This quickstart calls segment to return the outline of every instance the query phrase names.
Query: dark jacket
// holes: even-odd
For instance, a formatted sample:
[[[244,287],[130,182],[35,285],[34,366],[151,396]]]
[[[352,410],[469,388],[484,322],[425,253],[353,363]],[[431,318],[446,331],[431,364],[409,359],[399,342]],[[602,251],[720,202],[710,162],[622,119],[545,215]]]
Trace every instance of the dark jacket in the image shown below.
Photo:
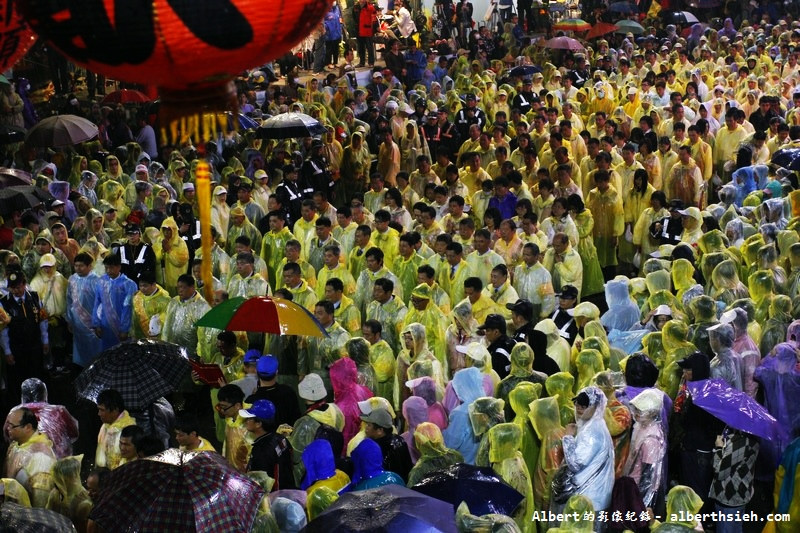
[[[509,374],[510,364],[510,355],[515,343],[513,339],[504,334],[487,347],[492,359],[492,367],[501,379],[505,378]]]
[[[276,411],[276,425],[284,424],[293,425],[301,415],[297,396],[293,389],[287,385],[276,383],[275,385],[269,386],[259,386],[255,392],[244,401],[251,404],[256,401],[265,399],[270,401],[274,404]]]
[[[383,466],[384,470],[398,474],[406,483],[408,480],[408,475],[413,465],[407,445],[403,438],[395,434],[388,434],[383,437],[376,440],[381,449],[384,459]]]
[[[276,481],[272,491],[296,488],[292,471],[292,450],[287,439],[278,433],[273,432],[259,437],[254,441],[247,467],[247,471],[264,471]]]

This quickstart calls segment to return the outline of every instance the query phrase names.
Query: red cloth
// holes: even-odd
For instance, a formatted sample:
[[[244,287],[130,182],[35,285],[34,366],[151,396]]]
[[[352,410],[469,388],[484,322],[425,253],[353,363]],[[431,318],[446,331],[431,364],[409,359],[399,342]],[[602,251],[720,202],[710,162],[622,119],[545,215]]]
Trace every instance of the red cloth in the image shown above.
[[[374,5],[368,2],[366,5],[361,8],[359,18],[358,37],[372,37],[374,34],[374,28],[373,24],[376,19],[377,11]]]

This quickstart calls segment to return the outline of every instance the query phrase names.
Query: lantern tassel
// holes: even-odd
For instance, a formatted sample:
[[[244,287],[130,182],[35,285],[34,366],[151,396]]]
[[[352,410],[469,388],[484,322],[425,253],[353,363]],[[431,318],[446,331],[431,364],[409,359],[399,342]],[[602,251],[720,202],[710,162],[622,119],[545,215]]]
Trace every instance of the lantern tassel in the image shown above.
[[[211,212],[211,175],[209,163],[202,161],[198,165],[196,170],[197,184],[196,183],[201,235],[201,247],[203,259],[201,269],[201,275],[203,282],[203,291],[205,299],[211,304],[213,301],[213,281],[211,261],[212,253]]]
[[[196,90],[174,90],[160,89],[161,105],[159,111],[159,118],[162,124],[169,127],[168,132],[172,135],[171,141],[183,143],[190,140],[198,144],[210,138],[216,133],[216,128],[212,125],[217,121],[221,124],[227,120],[224,113],[231,112],[235,118],[238,111],[238,106],[235,84],[231,81],[215,86],[205,86]]]

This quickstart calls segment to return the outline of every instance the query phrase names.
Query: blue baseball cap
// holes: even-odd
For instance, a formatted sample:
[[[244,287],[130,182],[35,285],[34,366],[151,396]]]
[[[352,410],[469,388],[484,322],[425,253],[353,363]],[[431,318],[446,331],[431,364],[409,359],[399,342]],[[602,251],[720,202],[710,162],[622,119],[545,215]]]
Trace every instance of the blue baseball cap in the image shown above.
[[[278,371],[278,362],[277,358],[271,355],[266,355],[260,357],[257,362],[257,374],[264,376],[271,376],[275,375]]]
[[[250,408],[239,410],[239,416],[243,418],[258,418],[264,420],[272,420],[275,418],[276,410],[274,404],[270,401],[265,399],[256,401]]]
[[[252,364],[257,362],[262,355],[260,351],[256,349],[252,349],[247,351],[244,355],[244,363]]]

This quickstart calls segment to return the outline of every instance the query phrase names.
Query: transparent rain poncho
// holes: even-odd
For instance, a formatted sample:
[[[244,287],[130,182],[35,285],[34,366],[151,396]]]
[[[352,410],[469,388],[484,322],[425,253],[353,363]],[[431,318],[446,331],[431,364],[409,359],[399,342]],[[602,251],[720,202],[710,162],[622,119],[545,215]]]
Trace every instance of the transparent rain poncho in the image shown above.
[[[591,349],[596,350],[601,353],[604,367],[608,368],[609,366],[611,355],[611,349],[608,343],[604,338],[596,336],[592,336],[584,339],[581,348],[583,350]]]
[[[456,350],[457,344],[467,344],[470,342],[480,340],[477,334],[477,330],[479,325],[472,313],[472,307],[468,300],[464,300],[455,305],[452,310],[452,317],[453,323],[448,327],[446,335],[448,370],[451,375],[466,366],[465,355]]]
[[[769,308],[771,301],[774,296],[774,279],[771,271],[765,270],[759,270],[750,275],[748,281],[748,285],[751,298],[755,307],[755,313],[754,320],[762,325],[768,319],[769,313]]]
[[[729,244],[727,239],[724,233],[717,229],[715,229],[705,233],[698,241],[698,247],[703,254],[717,252],[724,252]]]
[[[394,403],[398,408],[410,394],[409,389],[404,385],[409,378],[408,371],[411,364],[417,361],[427,360],[433,362],[433,377],[437,384],[443,387],[443,377],[441,365],[430,350],[428,343],[425,326],[419,323],[415,322],[405,327],[401,335],[401,339],[407,333],[411,334],[412,342],[412,349],[404,348],[397,357],[396,371],[394,389]]]
[[[257,483],[265,492],[260,501],[255,519],[251,528],[251,533],[279,533],[280,530],[271,509],[269,494],[272,489],[275,480],[269,476],[266,472],[260,471],[253,471],[246,474],[248,477]]]
[[[631,439],[630,451],[624,467],[624,475],[633,478],[638,487],[645,506],[653,508],[656,504],[656,495],[661,485],[661,480],[663,472],[663,463],[666,452],[667,445],[661,422],[661,417],[664,396],[661,391],[654,389],[646,389],[630,401],[631,411],[636,422]]]
[[[520,528],[514,520],[507,516],[499,514],[490,514],[479,516],[470,514],[469,509],[465,501],[458,506],[456,513],[456,524],[460,533],[521,533],[526,530]]]
[[[782,230],[778,232],[777,243],[777,247],[780,251],[779,258],[780,265],[785,268],[790,262],[790,251],[792,246],[800,241],[800,237],[796,230]]]
[[[747,314],[748,323],[747,324],[747,330],[748,334],[756,344],[760,343],[762,332],[761,325],[755,321],[756,311],[756,307],[752,298],[743,298],[735,301],[726,308],[725,311],[738,308],[743,309]]]
[[[522,442],[520,450],[531,475],[535,470],[539,454],[539,441],[529,418],[530,405],[542,395],[542,385],[522,381],[509,394],[509,403],[512,411],[511,415],[506,414],[506,419],[518,425],[522,432]]]
[[[613,441],[615,452],[615,475],[620,477],[627,456],[630,443],[630,430],[632,423],[631,414],[627,406],[617,399],[616,392],[624,387],[624,375],[620,372],[606,371],[595,374],[591,384],[601,389],[606,396],[607,402],[604,417],[605,422]]]
[[[700,272],[705,280],[705,287],[707,291],[712,286],[712,274],[715,267],[719,264],[727,259],[730,259],[730,256],[721,252],[711,252],[713,253],[704,254],[699,261]]]
[[[726,306],[731,304],[736,299],[749,297],[749,293],[746,286],[741,282],[738,275],[739,271],[736,264],[733,260],[727,259],[717,265],[712,272],[711,280],[713,288],[711,295],[715,300],[723,302]]]
[[[536,459],[536,468],[532,471],[534,495],[534,505],[536,510],[545,510],[549,507],[552,477],[563,461],[563,451],[561,440],[565,433],[560,418],[559,406],[557,398],[549,397],[533,401],[530,405],[529,418],[541,444],[539,453]]]
[[[523,495],[525,499],[521,502],[513,516],[520,527],[528,527],[534,506],[531,475],[520,451],[522,443],[522,432],[519,426],[513,423],[500,423],[488,430],[489,462],[491,466],[502,479]]]
[[[724,225],[725,233],[731,246],[738,248],[744,243],[744,230],[742,218],[735,217],[728,221]]]
[[[356,363],[358,374],[358,384],[365,386],[371,391],[377,392],[378,381],[375,370],[370,362],[370,345],[363,337],[355,337],[346,342],[345,347],[348,357]],[[384,362],[378,362],[379,365]]]
[[[793,299],[793,302],[800,294],[800,243],[794,243],[789,250],[789,259],[791,270],[787,283],[787,295]],[[793,312],[793,315],[797,316],[797,313]]]
[[[780,231],[774,223],[767,223],[760,227],[759,230],[764,240],[765,244],[771,244],[776,242],[779,231]]]
[[[551,397],[555,397],[558,403],[561,423],[562,426],[566,426],[571,423],[575,422],[574,413],[574,407],[572,402],[575,379],[573,375],[567,372],[559,372],[548,377],[546,381],[545,387],[547,394]]]
[[[305,511],[299,503],[284,497],[278,497],[271,503],[271,509],[279,528],[280,532],[299,532],[307,525],[307,519]]]
[[[457,451],[450,449],[445,446],[441,430],[436,425],[426,422],[417,426],[414,435],[415,445],[421,455],[411,470],[408,477],[408,486],[412,487],[429,473],[435,471],[445,469],[454,464],[464,462],[463,456]]]
[[[575,389],[576,392],[590,385],[594,377],[598,372],[602,372],[605,368],[602,355],[598,350],[592,349],[582,349],[577,358],[576,362],[578,370],[578,378]]]
[[[639,309],[644,304],[648,296],[648,290],[645,278],[640,277],[630,278],[630,294]]]
[[[743,390],[742,377],[742,364],[741,357],[733,351],[734,333],[733,325],[727,324],[720,324],[709,330],[709,339],[711,347],[715,356],[710,362],[710,372],[711,378],[716,378],[724,380],[732,387],[741,391]]]
[[[614,480],[614,450],[612,440],[604,420],[604,416],[607,400],[605,395],[598,387],[587,387],[579,392],[585,392],[589,398],[589,406],[580,418],[576,412],[577,432],[575,436],[565,435],[562,440],[564,452],[564,462],[571,478],[570,486],[574,486],[574,491],[570,494],[558,494],[554,486],[553,500],[550,507],[555,513],[564,508],[557,503],[575,494],[582,494],[590,499],[595,509],[605,509],[609,506]]]
[[[81,462],[84,455],[66,457],[58,460],[52,467],[52,479],[55,487],[51,490],[47,503],[47,509],[57,512],[62,515],[66,516],[75,523],[85,527],[92,505],[88,492],[84,488],[81,483]]]
[[[554,360],[561,371],[568,371],[570,368],[570,353],[571,349],[568,341],[561,336],[558,328],[552,319],[548,318],[541,321],[533,328],[545,334],[547,338],[547,355]]]
[[[474,464],[477,466],[489,466],[489,450],[488,431],[496,425],[505,422],[504,409],[504,402],[500,399],[488,397],[479,398],[469,405],[468,412],[473,431],[476,436],[480,438],[478,450]]]
[[[605,345],[606,349],[610,346],[605,329],[599,319],[588,321],[584,326],[582,334],[584,341],[592,337],[598,337],[603,345]],[[579,352],[579,343],[575,342],[572,347],[571,354],[573,369],[577,370],[575,366]],[[610,356],[609,352],[605,351],[600,355]],[[604,359],[605,362],[608,359]]]
[[[788,296],[782,295],[776,295],[771,299],[769,310],[769,318],[763,328],[759,346],[761,355],[766,357],[777,344],[784,341],[787,337],[787,330],[789,325],[792,321],[792,301]]]
[[[8,478],[0,478],[0,490],[2,493],[2,498],[0,498],[0,503],[5,502],[12,502],[24,507],[31,507],[30,499],[26,489],[16,479]]]
[[[608,306],[608,310],[602,315],[601,322],[606,329],[611,330],[615,329],[623,331],[628,331],[639,322],[640,318],[639,308],[636,303],[631,297],[630,292],[630,285],[627,279],[615,279],[605,283],[605,295]]]
[[[785,201],[781,198],[771,198],[771,199],[764,201],[759,208],[760,214],[760,220],[761,224],[774,223],[780,229],[785,229],[788,223],[788,221],[785,215]]]
[[[473,464],[478,450],[479,440],[473,430],[469,414],[469,406],[476,400],[484,395],[482,374],[477,368],[471,367],[456,372],[453,379],[453,389],[462,403],[450,412],[448,427],[443,433],[445,443],[447,447],[459,452],[467,463]]]

